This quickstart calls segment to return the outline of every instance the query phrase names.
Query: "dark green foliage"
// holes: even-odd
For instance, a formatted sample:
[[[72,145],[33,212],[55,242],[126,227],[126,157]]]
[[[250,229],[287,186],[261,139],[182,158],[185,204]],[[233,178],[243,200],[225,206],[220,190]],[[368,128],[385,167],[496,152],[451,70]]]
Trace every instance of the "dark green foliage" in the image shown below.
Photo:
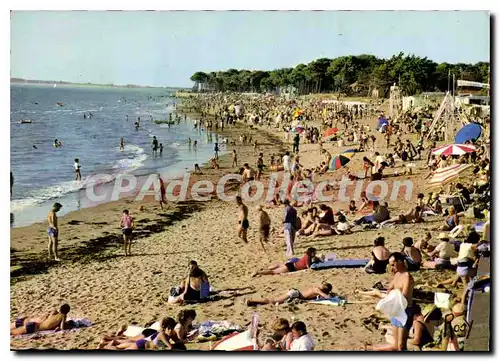
[[[294,88],[298,94],[330,92],[339,92],[351,95],[368,96],[371,90],[377,88],[381,96],[386,95],[392,83],[398,83],[404,95],[411,95],[423,92],[442,91],[448,90],[448,74],[455,74],[455,78],[459,79],[483,82],[489,82],[489,62],[479,62],[475,64],[454,64],[444,63],[438,64],[426,57],[420,57],[410,54],[399,53],[388,59],[380,59],[372,55],[343,56],[333,59],[321,58],[313,61],[308,64],[300,64],[293,68],[285,68],[268,71],[256,71],[232,69],[209,73],[197,72],[192,75],[191,79],[195,84],[196,89],[215,91],[262,92],[277,92],[281,89]]]

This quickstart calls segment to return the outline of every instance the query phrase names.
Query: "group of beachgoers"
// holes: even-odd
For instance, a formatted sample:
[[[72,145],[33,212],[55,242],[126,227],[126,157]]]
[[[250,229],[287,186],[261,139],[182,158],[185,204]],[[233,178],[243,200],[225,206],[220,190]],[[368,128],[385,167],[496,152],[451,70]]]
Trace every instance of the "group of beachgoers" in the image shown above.
[[[434,236],[429,232],[416,242],[412,236],[402,238],[401,249],[394,252],[386,248],[384,237],[376,237],[369,262],[364,268],[367,273],[384,274],[390,266],[393,278],[386,288],[386,294],[398,289],[406,299],[407,322],[403,325],[396,319],[391,320],[394,343],[375,347],[372,350],[401,351],[411,345],[421,349],[433,339],[422,314],[422,308],[413,301],[414,282],[411,273],[423,269],[456,269],[456,275],[434,286],[441,287],[465,285],[474,277],[480,255],[489,250],[489,211],[485,217],[481,210],[489,209],[489,195],[490,175],[488,154],[482,146],[478,145],[478,151],[460,157],[452,156],[435,159],[431,151],[437,146],[434,142],[425,147],[422,140],[415,146],[409,139],[402,141],[402,127],[395,122],[385,129],[386,151],[390,150],[392,133],[397,137],[392,153],[384,154],[378,151],[376,138],[367,127],[360,124],[356,119],[375,114],[374,107],[346,107],[341,103],[324,105],[317,101],[301,102],[269,96],[243,96],[235,94],[207,94],[183,99],[183,109],[201,114],[200,127],[212,128],[207,116],[215,116],[215,124],[232,125],[241,122],[289,130],[292,123],[298,120],[306,124],[315,119],[323,119],[323,124],[329,127],[344,125],[344,134],[333,135],[344,143],[358,144],[357,153],[372,150],[372,156],[363,158],[364,176],[347,174],[354,179],[380,180],[384,176],[384,170],[394,167],[397,161],[410,162],[406,167],[411,175],[413,162],[425,162],[421,168],[432,172],[444,164],[471,163],[476,165],[474,181],[469,184],[457,183],[454,189],[458,194],[451,208],[442,203],[444,192],[418,194],[416,203],[406,212],[391,217],[388,204],[362,192],[359,200],[351,200],[347,208],[334,210],[331,205],[316,202],[311,195],[309,201],[299,202],[291,191],[296,182],[325,174],[330,168],[331,154],[324,146],[329,139],[321,139],[318,127],[306,125],[302,133],[292,134],[292,149],[281,155],[271,154],[267,166],[257,144],[242,133],[240,144],[253,144],[257,155],[256,170],[246,162],[239,170],[242,177],[241,186],[265,176],[265,171],[282,172],[283,179],[289,179],[289,186],[285,192],[277,191],[273,200],[266,205],[259,204],[255,208],[258,215],[259,243],[264,251],[274,233],[266,207],[283,207],[282,231],[288,260],[254,271],[252,277],[274,275],[310,270],[313,264],[325,262],[325,256],[319,255],[314,247],[309,247],[300,259],[294,257],[296,239],[346,235],[352,232],[375,228],[394,227],[400,224],[417,224],[443,217],[443,222],[435,229],[437,244],[431,245]],[[181,310],[176,320],[169,317],[162,319],[156,329],[147,328],[139,335],[129,337],[124,335],[126,328],[122,327],[116,334],[102,338],[99,348],[116,350],[185,349],[185,343],[193,339],[188,336],[196,315],[195,310]],[[314,349],[314,342],[302,321],[294,322],[291,326],[286,319],[278,319],[272,328],[274,335],[258,346],[262,350],[310,351]],[[168,303],[181,305],[200,302],[212,293],[207,274],[192,260],[188,267],[187,277],[171,290]],[[322,282],[308,287],[291,289],[285,293],[258,299],[245,299],[246,306],[253,306],[332,298],[335,294],[330,283]],[[29,333],[48,328],[64,328],[69,306],[56,313],[58,323],[27,319],[17,320],[11,334]],[[301,165],[299,147],[300,142],[318,143],[321,162],[316,168],[306,169]],[[236,201],[238,216],[237,235],[244,243],[248,243],[249,208],[238,195]],[[58,261],[57,247],[58,227],[56,213],[63,207],[56,202],[49,215],[49,253]],[[134,221],[126,209],[120,222],[124,239],[124,255],[130,255]],[[482,235],[461,224],[462,217],[481,218],[486,218]],[[464,316],[465,290],[461,302],[452,308],[455,320]],[[238,156],[235,148],[231,168],[238,167]],[[457,343],[452,331],[445,340]],[[407,343],[410,329],[414,329],[413,338]],[[455,240],[462,235],[466,235],[463,241]],[[304,207],[299,216],[298,207]],[[219,149],[215,150],[217,162]]]

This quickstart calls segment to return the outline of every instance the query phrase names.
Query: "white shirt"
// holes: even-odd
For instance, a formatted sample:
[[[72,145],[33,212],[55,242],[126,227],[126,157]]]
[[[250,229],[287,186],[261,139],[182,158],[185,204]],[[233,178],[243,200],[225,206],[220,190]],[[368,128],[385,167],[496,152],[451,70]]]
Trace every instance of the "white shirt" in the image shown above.
[[[75,170],[79,170],[81,166],[79,166],[81,165],[77,162],[74,163],[74,168]]]
[[[291,165],[291,160],[290,156],[286,155],[282,158],[283,163],[283,167],[285,171],[290,171]]]
[[[299,338],[294,340],[291,345],[290,351],[313,351],[315,346],[315,342],[314,341],[309,334],[305,334]]]

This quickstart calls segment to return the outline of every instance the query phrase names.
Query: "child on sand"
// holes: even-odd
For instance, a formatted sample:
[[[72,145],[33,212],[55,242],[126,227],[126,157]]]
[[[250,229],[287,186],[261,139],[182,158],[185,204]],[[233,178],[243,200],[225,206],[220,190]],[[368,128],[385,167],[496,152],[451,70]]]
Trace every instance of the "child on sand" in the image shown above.
[[[127,256],[131,255],[132,232],[133,232],[134,225],[133,218],[129,215],[129,211],[124,209],[120,224],[120,226],[122,229],[123,236],[124,242],[124,246],[125,256]]]

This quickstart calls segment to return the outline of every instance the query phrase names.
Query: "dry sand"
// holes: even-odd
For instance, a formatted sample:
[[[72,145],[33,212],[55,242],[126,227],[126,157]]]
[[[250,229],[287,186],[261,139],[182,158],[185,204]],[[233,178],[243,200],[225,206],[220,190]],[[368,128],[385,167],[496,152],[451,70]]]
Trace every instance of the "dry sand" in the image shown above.
[[[46,261],[46,224],[37,224],[12,230],[11,248],[11,320],[20,314],[40,314],[65,302],[71,304],[71,316],[86,317],[95,322],[94,326],[71,333],[48,335],[35,340],[11,339],[11,348],[95,349],[99,341],[99,336],[113,332],[120,326],[136,322],[141,325],[168,315],[174,317],[182,307],[165,303],[170,288],[185,277],[188,261],[194,259],[209,276],[212,287],[218,290],[249,287],[235,297],[194,306],[198,314],[197,321],[212,320],[230,320],[245,327],[250,321],[252,312],[258,311],[265,330],[277,316],[304,321],[317,343],[317,350],[362,350],[364,342],[377,343],[385,341],[382,332],[362,326],[363,319],[375,313],[376,300],[364,299],[354,294],[357,289],[370,287],[378,281],[387,282],[391,275],[368,275],[361,269],[333,269],[275,276],[250,277],[255,270],[286,261],[284,240],[282,236],[282,207],[267,209],[273,222],[271,239],[264,253],[258,242],[258,226],[254,205],[250,205],[249,245],[243,243],[236,237],[237,209],[235,204],[214,200],[206,202],[189,201],[175,205],[171,203],[167,212],[161,212],[157,203],[151,200],[138,203],[126,199],[71,213],[61,219],[61,235],[60,256],[65,260],[57,265]],[[403,236],[421,237],[426,230],[434,229],[443,221],[439,218],[419,225],[400,225],[393,228],[357,232],[351,235],[326,237],[316,240],[301,237],[296,240],[296,256],[302,255],[308,247],[315,246],[321,254],[335,253],[338,258],[368,258],[375,238],[383,235],[390,250],[400,250]],[[256,309],[243,305],[244,298],[279,295],[291,288],[301,288],[323,282],[331,282],[335,292],[355,303],[340,307],[307,304],[272,306],[261,306]],[[132,247],[133,257],[123,257],[119,220],[123,208],[129,208],[138,225],[136,233],[140,236]],[[263,130],[245,130],[258,140],[268,162],[270,153],[279,153],[281,132],[274,139]],[[401,199],[389,202],[392,216],[408,209],[415,200],[418,189],[423,190],[422,170],[410,177],[415,183],[411,203]],[[301,145],[301,163],[306,166],[316,166],[320,159],[317,145]],[[450,276],[449,272],[421,271],[414,274],[417,286],[437,277],[440,281]],[[252,146],[238,146],[239,163],[247,161],[254,166],[256,161]],[[230,158],[225,156],[221,162],[222,170],[205,170],[213,179],[230,170]],[[363,154],[357,154],[349,166],[353,171],[361,169]],[[188,349],[208,349],[208,343],[189,344]],[[335,154],[340,150],[329,144],[324,147]],[[228,132],[229,137],[243,130],[239,128]],[[347,204],[332,203],[334,210]],[[340,179],[339,172],[326,177]],[[397,180],[409,179],[401,176]]]

